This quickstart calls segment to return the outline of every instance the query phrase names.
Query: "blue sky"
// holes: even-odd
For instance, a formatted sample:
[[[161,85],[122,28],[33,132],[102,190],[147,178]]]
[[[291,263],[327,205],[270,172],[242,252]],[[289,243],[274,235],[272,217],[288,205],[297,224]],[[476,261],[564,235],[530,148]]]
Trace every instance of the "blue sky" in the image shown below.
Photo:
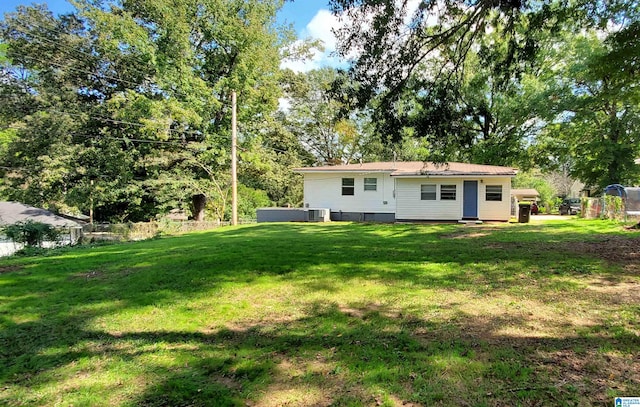
[[[326,46],[324,52],[316,52],[315,56],[310,61],[290,61],[283,65],[297,71],[305,71],[323,66],[340,64],[337,58],[330,55],[335,48],[335,40],[330,30],[337,25],[337,20],[330,14],[327,1],[307,0],[296,0],[290,2],[286,2],[278,17],[281,23],[292,23],[300,38],[314,38],[322,40]],[[65,0],[32,1],[28,0],[0,0],[0,16],[7,12],[12,12],[20,5],[27,5],[45,3],[51,11],[57,14],[73,11],[73,6]]]
[[[300,31],[304,29],[307,23],[311,21],[319,9],[328,9],[327,1],[301,0],[297,0],[292,2],[286,2],[280,14],[281,21],[286,21],[295,24],[296,30]],[[27,0],[0,0],[0,14],[13,11],[20,5],[42,4],[41,3],[47,4],[48,8],[59,14],[72,11],[73,7],[68,1],[64,0],[31,1]]]

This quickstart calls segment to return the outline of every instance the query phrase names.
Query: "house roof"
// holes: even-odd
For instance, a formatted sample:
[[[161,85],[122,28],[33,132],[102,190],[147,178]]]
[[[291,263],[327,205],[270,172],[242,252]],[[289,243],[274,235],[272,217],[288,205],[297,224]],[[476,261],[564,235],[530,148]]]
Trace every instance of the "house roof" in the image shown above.
[[[444,163],[439,163],[416,161],[411,162],[378,162],[353,164],[330,166],[296,168],[296,172],[307,173],[340,172],[389,172],[391,176],[471,176],[487,176],[492,175],[515,176],[517,172],[516,168],[497,166],[472,164],[452,162]]]
[[[22,204],[17,202],[0,202],[0,226],[12,225],[19,222],[32,221],[47,224],[56,227],[77,227],[81,224],[54,214],[47,210]]]

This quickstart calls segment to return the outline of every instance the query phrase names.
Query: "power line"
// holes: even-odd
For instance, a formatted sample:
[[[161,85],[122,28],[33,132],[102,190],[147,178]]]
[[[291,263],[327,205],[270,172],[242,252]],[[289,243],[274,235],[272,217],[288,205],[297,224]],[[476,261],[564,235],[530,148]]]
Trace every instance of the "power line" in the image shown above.
[[[29,58],[44,64],[48,64],[62,69],[66,69],[78,73],[82,73],[87,74],[99,80],[103,80],[107,79],[120,85],[124,84],[132,86],[133,88],[137,88],[145,85],[137,83],[131,81],[106,74],[102,73],[94,72],[89,70],[74,66],[68,66],[55,62],[51,60],[47,60],[31,55],[16,52],[16,50],[12,50],[12,52],[20,55],[24,58]],[[79,62],[76,58],[75,61]]]
[[[73,35],[58,29],[53,29],[35,24],[28,24],[17,19],[14,20],[23,26],[21,27],[12,27],[17,31],[28,36],[34,37],[42,42],[45,41],[53,45],[59,50],[65,52],[69,57],[71,52],[84,55],[91,58],[102,59],[100,55],[92,54],[76,48],[65,47],[60,43],[31,31],[26,27],[31,26],[61,35]],[[143,85],[138,83],[137,83],[105,74],[102,74],[100,78],[105,78],[117,82],[132,85],[135,87]],[[131,58],[146,66],[146,62],[132,55]],[[34,56],[22,54],[23,57],[32,57]],[[91,72],[88,74],[98,76],[98,74]],[[79,68],[67,67],[70,69],[81,69]],[[83,70],[81,71],[87,73],[88,71]],[[77,38],[86,39],[78,36]],[[76,58],[75,57],[76,61],[81,61]]]
[[[27,22],[21,21],[18,17],[13,20],[22,25],[23,28],[33,27],[59,35],[67,35],[72,36],[73,34],[62,30],[61,28],[55,27],[46,27],[36,23],[31,22]],[[45,37],[41,37],[37,35],[30,31],[29,32],[21,31],[25,34],[32,35],[38,38],[46,40],[53,43],[58,46],[60,45],[50,40]],[[78,49],[70,49],[73,51],[81,53],[90,57],[95,57],[98,56]],[[146,62],[131,54],[129,56],[133,59],[142,64],[146,64]],[[88,32],[92,32],[90,31],[81,19],[83,29]]]
[[[85,134],[74,133],[73,136],[88,138],[96,138],[145,143],[162,144],[185,145],[191,142],[204,142],[204,140],[200,141],[188,141],[184,139],[162,140],[141,139],[132,137],[96,136]],[[116,120],[101,117],[54,110],[47,110],[50,112],[60,114],[65,114],[71,116],[91,118],[95,120],[110,122],[117,124],[140,127],[145,126],[142,124]],[[199,135],[205,137],[212,137],[219,140],[228,140],[225,136],[214,134],[207,135],[206,133],[192,131],[173,129],[166,129],[167,132],[179,134],[188,133]]]
[[[28,24],[17,18],[14,20],[24,27],[13,28],[19,33],[39,39],[41,44],[45,41],[55,46],[59,51],[80,63],[77,57],[77,52],[92,58],[100,58],[100,56],[88,53],[78,49],[66,47],[50,39],[28,30],[26,26],[30,27],[34,27],[61,35],[73,35],[56,28],[51,28],[32,23]],[[69,70],[73,72],[86,74],[99,80],[103,80],[107,79],[119,84],[126,84],[134,87],[134,89],[145,85],[103,73],[95,72],[74,66],[69,66],[49,60],[45,60],[36,56],[17,52],[13,48],[13,52],[25,58],[30,58],[45,65],[49,64],[59,68]],[[127,122],[121,120],[106,118],[101,118],[93,116],[92,118],[105,122],[110,122],[116,124],[122,124],[141,127],[145,126],[144,124]],[[182,134],[187,134],[204,135],[204,132],[185,130],[167,129],[168,132]],[[147,63],[132,55],[130,57],[145,65]],[[173,90],[180,96],[185,96],[182,92]],[[71,53],[76,53],[76,55],[71,55]],[[72,113],[66,113],[72,115]]]
[[[30,58],[44,64],[50,64],[60,68],[82,73],[92,76],[99,80],[109,80],[121,85],[128,85],[134,88],[145,86],[145,83],[139,83],[104,73],[90,71],[85,69],[73,66],[68,66],[49,60],[45,60],[29,54],[17,52],[17,49],[12,49],[12,52],[24,58]],[[81,61],[77,54],[72,56],[72,53],[79,53],[98,60],[99,61],[107,60],[101,56],[88,53],[78,49],[66,47],[49,38],[43,37],[31,31],[14,27],[14,30],[31,37],[40,40],[40,44],[44,45],[43,40],[54,46],[64,55],[73,59],[77,62]],[[143,65],[148,65],[146,62],[133,55],[129,54],[128,57]],[[188,96],[187,94],[177,89],[172,89],[175,94],[182,97]],[[149,85],[153,82],[151,78],[145,78]],[[60,31],[59,34],[69,35],[71,34]],[[49,29],[32,24],[37,27],[48,30]]]
[[[17,31],[27,35],[47,42],[52,44],[60,49],[64,48],[61,43],[55,41],[46,37],[41,36],[33,31],[29,31],[27,27],[28,25],[55,33],[62,36],[71,36],[72,34],[59,30],[55,30],[51,29],[35,24],[28,24],[24,23],[17,19],[15,21],[22,25],[22,27],[12,27]],[[82,54],[87,56],[93,58],[97,57],[98,55],[93,54],[74,48],[66,48],[67,50]],[[83,37],[79,37],[78,35],[77,39],[86,39]]]
[[[83,73],[90,75],[98,79],[109,79],[117,83],[131,85],[135,87],[144,86],[141,84],[133,82],[114,76],[103,74],[72,66],[66,66],[59,63],[23,53],[20,55],[25,58],[30,58],[44,64],[49,64],[60,68]],[[15,28],[16,31],[39,40],[41,44],[44,41],[54,45],[59,51],[71,57],[79,62],[76,54],[80,53],[92,58],[100,58],[100,56],[88,53],[78,49],[66,47],[59,43],[38,34],[25,28]],[[141,127],[145,127],[144,124],[84,114],[78,114],[53,110],[49,110],[50,112],[72,116],[89,118],[100,121],[130,126]],[[102,136],[99,138],[132,142],[181,145],[185,143],[185,140],[172,141],[166,140],[159,140],[139,139],[131,137],[124,137]],[[177,134],[191,134],[199,136],[208,137],[204,132],[190,130],[166,129],[167,132]],[[70,33],[57,29],[45,27],[35,24],[29,24],[31,26],[61,35],[71,35]],[[286,153],[287,151],[265,146],[260,146],[277,152]],[[132,58],[144,64],[145,62],[140,60],[131,54]],[[16,22],[26,25],[17,18]],[[227,137],[215,135],[221,139]],[[75,52],[76,56],[70,54]],[[16,50],[12,50],[18,54]]]
[[[85,117],[104,122],[108,122],[112,123],[138,127],[144,127],[147,125],[140,123],[135,123],[122,120],[108,118],[89,115],[58,111],[57,110],[49,109],[50,112],[78,117]],[[23,57],[28,57],[45,64],[47,63],[55,66],[89,74],[100,78],[100,76],[92,72],[73,67],[68,67],[52,61],[45,61],[44,59],[35,57],[36,56],[22,54]],[[166,129],[167,132],[184,135],[184,134],[188,134],[206,137],[206,133],[200,131],[190,130]],[[113,77],[108,77],[110,78],[138,86],[138,85],[132,82],[123,80]],[[157,123],[157,121],[152,119],[146,119]]]
[[[48,111],[55,113],[84,118],[84,117],[100,121],[137,127],[146,127],[146,125],[141,123],[137,123],[114,119],[97,116],[93,116],[88,114],[84,114],[67,112],[50,109]],[[208,135],[204,132],[192,130],[166,129],[166,131],[170,133],[183,134],[190,134],[205,137]],[[159,123],[156,120],[146,119],[155,123]],[[221,137],[223,136],[215,135],[217,137]]]

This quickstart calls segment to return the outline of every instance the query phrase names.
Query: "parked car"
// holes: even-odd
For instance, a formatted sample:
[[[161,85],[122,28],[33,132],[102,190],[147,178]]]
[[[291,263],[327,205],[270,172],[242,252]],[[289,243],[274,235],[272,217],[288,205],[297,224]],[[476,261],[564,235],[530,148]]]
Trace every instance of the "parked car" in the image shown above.
[[[580,198],[568,198],[563,200],[559,207],[559,211],[560,215],[575,215],[581,212],[581,202]]]

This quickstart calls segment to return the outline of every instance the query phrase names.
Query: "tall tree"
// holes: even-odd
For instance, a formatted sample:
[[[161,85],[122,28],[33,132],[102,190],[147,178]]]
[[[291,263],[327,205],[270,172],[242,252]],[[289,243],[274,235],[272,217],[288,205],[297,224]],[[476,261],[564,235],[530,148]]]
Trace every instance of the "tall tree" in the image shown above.
[[[516,128],[509,123],[495,127],[496,111],[489,115],[486,108],[499,94],[516,89],[523,73],[528,73],[538,51],[541,37],[556,34],[569,21],[580,27],[605,27],[612,24],[625,27],[617,38],[621,55],[629,55],[636,51],[633,33],[637,32],[636,25],[629,23],[639,20],[637,2],[615,0],[603,3],[586,1],[541,3],[516,0],[512,1],[352,0],[331,0],[333,11],[342,17],[345,24],[338,32],[340,53],[355,60],[349,72],[359,85],[354,92],[361,104],[374,101],[375,120],[381,133],[390,135],[392,141],[398,141],[408,134],[412,137],[428,137],[427,148],[429,152],[438,151],[441,158],[471,146],[482,156],[489,153],[488,158],[497,158],[491,151],[510,150],[509,156],[519,151],[527,122],[534,118],[518,112],[513,117]],[[491,83],[476,82],[476,98],[464,97],[468,79],[478,65],[470,64],[470,57],[480,57],[480,65],[490,73]],[[481,131],[467,132],[473,121],[461,126],[466,113],[475,118]],[[474,102],[465,113],[465,106],[469,101]],[[509,102],[503,105],[508,113]],[[626,58],[619,58],[623,65]]]
[[[92,6],[93,2],[79,2],[80,13],[56,19],[43,8],[22,8],[3,22],[2,33],[11,63],[4,66],[12,78],[2,84],[3,98],[16,98],[21,103],[3,104],[2,116],[16,126],[30,129],[19,134],[13,148],[11,180],[8,191],[30,203],[61,202],[87,209],[89,201],[102,206],[104,214],[129,214],[129,218],[139,219],[171,207],[192,204],[195,219],[201,219],[208,197],[224,195],[227,182],[230,90],[239,92],[239,119],[250,123],[275,109],[279,92],[277,87],[280,36],[275,26],[275,13],[282,1],[185,0],[148,2],[130,1],[107,3],[108,9]],[[37,175],[52,172],[52,181],[45,185]],[[21,193],[26,188],[35,193]],[[45,155],[52,160],[39,159]]]
[[[342,73],[332,68],[325,68],[297,74],[288,71],[289,81],[287,95],[290,106],[282,117],[288,128],[297,138],[307,151],[315,157],[317,164],[332,165],[352,162],[363,159],[366,150],[366,146],[370,139],[366,129],[368,118],[362,110],[355,109],[351,110],[340,97],[342,91],[341,87],[345,80]]]
[[[186,1],[179,2],[124,2],[121,14],[91,9],[87,12],[96,14],[95,20],[104,25],[104,31],[116,38],[118,49],[124,43],[133,47],[144,43],[142,49],[153,49],[152,58],[156,61],[154,79],[165,98],[159,98],[154,94],[132,94],[123,98],[117,110],[122,111],[123,105],[133,105],[132,112],[136,112],[139,101],[157,105],[156,122],[166,122],[164,130],[180,134],[180,142],[153,149],[149,170],[153,175],[147,184],[160,198],[172,203],[176,198],[175,191],[181,191],[190,195],[195,219],[202,219],[207,198],[225,196],[228,183],[228,138],[230,126],[230,93],[235,89],[241,102],[239,106],[239,120],[246,124],[275,109],[278,95],[277,80],[280,38],[275,28],[275,13],[282,2],[228,0]],[[142,35],[132,39],[120,30],[124,20],[125,25],[135,25]],[[149,112],[143,112],[142,117],[149,117]]]
[[[257,127],[249,128],[242,126],[240,130],[241,142],[239,166],[239,179],[241,183],[250,188],[265,191],[273,204],[280,206],[297,206],[303,202],[303,189],[302,176],[293,169],[313,165],[315,158],[304,147],[297,138],[288,128],[282,112],[276,112],[261,123],[256,123]]]
[[[19,8],[17,13],[8,16],[1,26],[3,40],[7,46],[7,58],[1,67],[5,78],[0,85],[0,113],[4,127],[15,131],[15,136],[7,146],[4,154],[5,194],[8,198],[44,206],[76,206],[92,200],[98,205],[107,197],[88,187],[98,173],[105,182],[103,190],[125,202],[131,198],[131,187],[127,185],[131,164],[135,162],[135,152],[126,151],[118,157],[130,161],[116,163],[115,157],[109,157],[115,141],[100,136],[99,124],[91,116],[105,98],[117,90],[117,85],[107,79],[108,74],[101,66],[98,57],[92,53],[94,42],[87,32],[81,19],[74,16],[55,17],[42,6],[30,8]],[[102,163],[110,166],[109,172],[101,167]],[[92,195],[82,194],[81,189]],[[96,155],[96,149],[104,152]]]
[[[589,186],[599,188],[614,183],[633,185],[640,181],[640,168],[634,161],[640,154],[640,91],[637,84],[640,77],[637,70],[612,69],[604,60],[617,51],[609,41],[603,41],[597,31],[578,35],[568,34],[549,48],[546,55],[561,54],[563,61],[547,74],[547,87],[553,90],[550,102],[549,122],[539,140],[549,152],[554,152],[561,162],[571,162],[571,174]]]

